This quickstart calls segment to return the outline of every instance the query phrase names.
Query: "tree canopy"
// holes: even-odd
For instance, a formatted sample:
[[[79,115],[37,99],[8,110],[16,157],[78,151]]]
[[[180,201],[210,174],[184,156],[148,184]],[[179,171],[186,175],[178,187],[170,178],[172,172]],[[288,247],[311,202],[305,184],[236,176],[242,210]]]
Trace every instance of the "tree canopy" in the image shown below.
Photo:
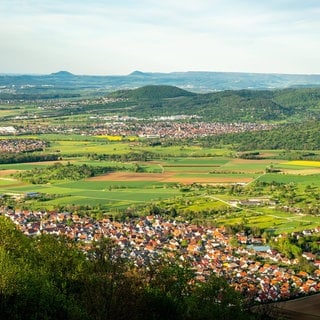
[[[190,267],[173,260],[159,260],[156,264],[138,268],[122,258],[119,249],[107,238],[95,243],[91,249],[85,253],[72,241],[62,237],[44,235],[34,238],[26,238],[6,217],[0,217],[0,319],[82,319],[86,320],[113,319],[231,319],[256,319],[246,310],[243,298],[222,279],[212,275],[207,282],[193,282],[193,272]]]

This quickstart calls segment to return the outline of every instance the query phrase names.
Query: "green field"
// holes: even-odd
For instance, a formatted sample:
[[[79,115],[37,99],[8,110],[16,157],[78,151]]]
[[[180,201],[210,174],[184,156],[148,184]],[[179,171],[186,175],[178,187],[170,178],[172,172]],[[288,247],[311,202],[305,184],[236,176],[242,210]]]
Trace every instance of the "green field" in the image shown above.
[[[221,225],[229,225],[240,224],[244,223],[251,227],[255,227],[259,226],[259,228],[268,230],[272,230],[275,234],[279,234],[283,233],[288,232],[300,231],[304,229],[312,229],[318,226],[320,221],[319,217],[309,216],[303,216],[295,214],[289,213],[285,213],[281,211],[260,208],[256,210],[246,210],[215,219],[215,222]]]
[[[194,167],[198,166],[219,167],[229,162],[230,158],[229,159],[225,157],[219,156],[213,157],[209,156],[211,157],[188,157],[180,158],[178,157],[166,159],[164,163],[163,161],[163,166],[194,166]]]
[[[128,145],[114,142],[109,144],[103,141],[98,142],[94,141],[81,141],[67,140],[61,141],[56,141],[52,142],[51,146],[46,150],[50,153],[58,153],[63,156],[74,155],[74,154],[81,155],[86,155],[91,153],[102,154],[123,154],[129,152],[129,148]]]
[[[34,163],[30,164],[26,163],[17,163],[15,164],[0,164],[0,170],[30,170],[37,167],[46,167],[47,165],[43,163]]]
[[[294,183],[301,186],[305,186],[310,185],[320,187],[320,174],[301,175],[285,174],[276,174],[270,173],[264,175],[259,178],[259,181],[271,183],[273,181],[280,183],[288,184],[289,183]]]
[[[59,198],[43,202],[38,202],[34,205],[40,208],[46,207],[53,208],[58,205],[64,205],[68,204],[77,205],[84,205],[108,207],[112,208],[129,206],[132,204],[141,204],[170,198],[179,193],[179,189],[171,188],[169,183],[163,183],[148,181],[133,181],[129,182],[121,181],[81,181],[40,185],[29,185],[21,184],[17,186],[18,180],[3,180],[7,178],[2,178],[0,181],[0,193],[16,193],[24,194],[28,192],[37,192],[45,194],[59,195]]]
[[[0,187],[5,186],[9,186],[17,183],[17,181],[16,180],[12,180],[8,178],[0,178]]]
[[[71,135],[42,135],[41,139],[50,140],[50,146],[44,153],[57,153],[61,158],[60,163],[66,164],[109,167],[116,171],[100,177],[78,181],[51,181],[46,184],[32,184],[15,180],[13,174],[13,170],[28,170],[50,166],[54,162],[42,163],[0,164],[0,194],[36,192],[49,196],[44,200],[30,199],[23,204],[37,208],[45,208],[50,209],[67,205],[101,207],[106,213],[118,209],[125,209],[133,206],[141,208],[141,212],[151,204],[162,206],[169,212],[173,208],[186,217],[221,225],[226,224],[243,224],[273,230],[277,233],[302,229],[320,225],[320,217],[313,215],[297,215],[266,207],[235,209],[227,202],[235,198],[244,200],[259,195],[279,198],[284,191],[273,191],[268,186],[260,190],[255,188],[255,182],[290,184],[296,185],[294,196],[300,199],[298,205],[303,209],[317,204],[314,194],[319,193],[320,185],[320,174],[308,174],[305,170],[317,170],[319,164],[310,162],[293,162],[280,160],[276,158],[280,152],[260,151],[268,156],[268,159],[247,160],[235,158],[233,152],[228,149],[213,149],[190,145],[186,146],[149,146],[137,141],[110,141],[106,138],[102,138]],[[124,155],[151,152],[156,157],[148,161],[122,161],[92,160],[91,154]],[[266,173],[266,168],[270,166],[281,169],[280,173]],[[240,190],[232,190],[233,185],[241,185]],[[208,200],[207,194],[213,195],[215,199]],[[307,195],[303,190],[309,187],[310,191]]]

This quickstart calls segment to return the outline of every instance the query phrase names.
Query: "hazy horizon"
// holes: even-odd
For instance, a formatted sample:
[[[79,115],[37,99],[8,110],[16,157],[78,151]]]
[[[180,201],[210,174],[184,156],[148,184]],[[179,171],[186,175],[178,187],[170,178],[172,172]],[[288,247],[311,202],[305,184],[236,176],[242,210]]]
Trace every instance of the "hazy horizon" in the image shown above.
[[[303,76],[320,76],[320,73],[290,73],[268,72],[253,72],[231,71],[223,71],[201,70],[174,71],[163,72],[159,71],[150,71],[134,70],[126,74],[79,74],[71,72],[67,70],[59,70],[46,73],[36,73],[32,72],[28,73],[17,72],[13,73],[0,72],[0,75],[17,76],[46,76],[60,73],[61,72],[66,72],[72,75],[77,76],[102,76],[100,77],[107,76],[128,76],[135,72],[140,72],[144,74],[164,74],[187,73],[214,73],[247,74],[254,74],[259,75],[257,74],[274,75],[280,75]]]
[[[316,0],[268,0],[261,2],[250,0],[200,0],[196,1],[188,0],[164,1],[148,0],[134,1],[126,0],[94,1],[76,0],[63,1],[59,0],[1,0],[0,5],[1,26],[0,31],[1,49],[0,74],[48,74],[64,70],[79,75],[126,75],[136,70],[147,72],[161,73],[195,71],[288,74],[320,74],[320,65],[319,61],[320,45],[318,39],[320,31],[320,2]]]

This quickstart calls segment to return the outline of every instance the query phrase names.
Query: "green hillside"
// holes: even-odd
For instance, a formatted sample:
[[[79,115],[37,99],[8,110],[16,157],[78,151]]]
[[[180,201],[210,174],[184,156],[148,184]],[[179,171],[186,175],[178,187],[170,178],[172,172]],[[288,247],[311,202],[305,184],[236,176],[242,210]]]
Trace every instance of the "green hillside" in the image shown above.
[[[306,89],[265,90],[255,90],[225,91],[215,93],[201,94],[191,98],[186,106],[190,105],[194,107],[191,109],[199,115],[209,117],[218,121],[289,121],[293,119],[318,119],[320,114],[320,89],[312,88]]]
[[[155,100],[180,97],[183,96],[195,96],[196,94],[190,92],[179,88],[174,86],[164,85],[148,85],[136,89],[128,90],[123,90],[114,92],[111,96],[116,97],[132,99]]]
[[[208,120],[219,122],[266,122],[270,121],[283,122],[320,119],[320,89],[313,88],[274,90],[232,90],[203,94],[196,94],[171,86],[146,86],[133,90],[117,91],[109,96],[127,99],[129,104],[136,106],[129,112],[131,116],[160,115],[188,114],[193,115],[195,114]]]

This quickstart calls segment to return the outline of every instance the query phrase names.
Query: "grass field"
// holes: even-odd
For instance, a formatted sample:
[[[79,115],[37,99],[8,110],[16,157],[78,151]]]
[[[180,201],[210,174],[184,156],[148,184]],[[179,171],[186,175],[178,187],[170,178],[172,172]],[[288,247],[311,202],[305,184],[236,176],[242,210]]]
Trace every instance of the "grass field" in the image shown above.
[[[320,187],[320,174],[300,175],[288,174],[284,174],[270,173],[268,174],[263,175],[258,179],[260,180],[258,181],[272,183],[270,182],[275,181],[279,183],[285,183],[283,184],[293,183],[297,184],[301,186],[305,186],[309,185],[316,186]]]
[[[10,171],[10,174],[16,171],[21,170],[30,170],[37,167],[44,167],[49,165],[49,163],[17,163],[15,164],[0,164],[0,172],[2,171],[3,174],[9,173]]]
[[[3,186],[10,186],[15,185],[18,183],[16,182],[18,181],[5,178],[1,178],[0,176],[0,189]]]
[[[219,157],[196,157],[178,158],[174,158],[168,159],[164,162],[163,163],[164,166],[198,166],[219,167],[229,162],[231,158],[221,157],[223,156]]]
[[[114,207],[112,208],[129,206],[136,203],[141,204],[152,201],[156,201],[169,198],[179,194],[179,189],[171,188],[169,183],[162,183],[151,180],[133,181],[114,181],[110,180],[106,181],[93,180],[59,183],[54,184],[36,185],[23,184],[16,180],[10,180],[4,176],[0,178],[0,193],[18,193],[23,194],[27,192],[37,192],[46,194],[61,195],[56,199],[47,201],[43,203],[38,203],[39,208],[44,207],[53,208],[53,206],[70,204],[77,205],[84,205]]]
[[[50,146],[47,150],[47,152],[52,153],[58,153],[63,156],[67,156],[76,154],[79,155],[86,155],[94,153],[99,154],[122,154],[127,153],[131,150],[128,145],[120,143],[116,143],[114,142],[109,144],[104,141],[79,141],[67,140],[61,141],[53,141]]]
[[[239,171],[248,172],[261,173],[265,172],[266,168],[275,162],[268,159],[269,160],[256,160],[236,159],[232,159],[226,163],[222,166],[220,168],[221,170],[228,171]]]

